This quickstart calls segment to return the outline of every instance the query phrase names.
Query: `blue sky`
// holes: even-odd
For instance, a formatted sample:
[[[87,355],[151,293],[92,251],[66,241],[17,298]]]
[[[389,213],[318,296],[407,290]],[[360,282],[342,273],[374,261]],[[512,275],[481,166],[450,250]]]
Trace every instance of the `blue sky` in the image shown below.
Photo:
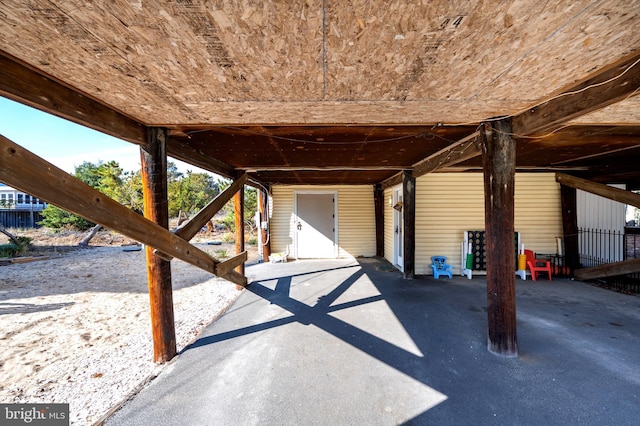
[[[131,171],[140,169],[139,150],[138,146],[51,115],[13,101],[0,97],[0,134],[71,174],[77,166],[84,161],[95,162],[116,160],[124,171]],[[176,160],[170,159],[175,162],[182,173],[191,170],[195,172],[204,171],[198,168]]]

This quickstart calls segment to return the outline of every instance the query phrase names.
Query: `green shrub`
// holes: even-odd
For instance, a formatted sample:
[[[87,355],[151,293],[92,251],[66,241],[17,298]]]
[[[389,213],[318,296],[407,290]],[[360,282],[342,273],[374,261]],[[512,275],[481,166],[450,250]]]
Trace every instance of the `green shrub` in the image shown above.
[[[213,253],[215,253],[215,257],[220,260],[223,260],[229,257],[228,252],[226,249],[218,249]]]
[[[42,212],[43,220],[38,223],[41,225],[53,229],[61,229],[67,227],[71,227],[83,231],[87,230],[95,226],[92,222],[52,205],[48,205]]]
[[[235,216],[233,211],[231,211],[227,213],[225,217],[219,220],[219,223],[223,225],[224,227],[232,232],[236,231],[235,230]]]
[[[29,247],[32,240],[31,238],[22,236],[18,236],[17,238],[19,245],[14,244],[13,242],[6,244],[0,245],[0,257],[15,257],[20,255],[24,253]]]
[[[231,242],[235,241],[235,237],[233,233],[226,233],[222,235],[221,240],[223,242]]]
[[[10,244],[6,244],[0,245],[0,258],[9,257],[13,257],[17,254],[18,248],[17,246],[11,243]]]

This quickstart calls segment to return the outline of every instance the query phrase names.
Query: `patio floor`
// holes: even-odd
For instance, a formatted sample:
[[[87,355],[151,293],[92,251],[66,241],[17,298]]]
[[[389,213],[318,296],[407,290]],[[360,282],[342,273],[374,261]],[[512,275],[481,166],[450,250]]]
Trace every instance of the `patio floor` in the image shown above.
[[[252,284],[232,307],[164,369],[162,373],[109,420],[107,425],[344,425],[348,424],[387,425],[403,424],[636,425],[640,416],[640,297],[620,294],[571,280],[516,281],[519,357],[508,359],[487,352],[486,282],[482,277],[403,280],[399,272],[386,270],[384,263],[374,259],[298,261],[282,264],[260,264],[246,268]]]

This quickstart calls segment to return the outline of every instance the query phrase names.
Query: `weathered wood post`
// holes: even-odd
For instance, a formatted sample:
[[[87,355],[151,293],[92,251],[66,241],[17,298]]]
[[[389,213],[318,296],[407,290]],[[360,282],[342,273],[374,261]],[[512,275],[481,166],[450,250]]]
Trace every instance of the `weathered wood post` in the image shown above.
[[[270,238],[267,229],[262,229],[262,224],[260,222],[258,232],[262,233],[261,234],[261,239],[260,239],[262,246],[257,249],[262,250],[262,258],[264,262],[268,262],[270,254]],[[266,206],[268,202],[268,195],[265,191],[259,190],[258,191],[259,216],[261,222],[268,222],[267,211]]]
[[[485,202],[485,222],[487,257],[487,297],[488,319],[488,350],[493,353],[507,357],[518,357],[516,325],[515,273],[514,221],[515,159],[515,142],[511,135],[511,119],[495,121],[492,126],[485,123],[480,133],[482,142]]]
[[[564,266],[569,268],[569,275],[574,276],[574,270],[579,267],[579,251],[578,236],[577,213],[577,189],[563,185],[560,185],[561,195],[562,220],[563,228],[564,251],[565,261]]]
[[[403,278],[412,280],[415,276],[415,204],[416,180],[409,169],[403,172],[403,206],[404,242],[404,249],[403,253],[404,267]]]
[[[375,221],[376,243],[376,257],[384,258],[384,190],[381,184],[376,184],[374,187],[374,199]]]
[[[172,291],[172,286],[170,262],[153,255],[153,247],[146,246],[146,259],[154,351],[154,362],[161,363],[168,361],[176,355],[176,343]],[[169,224],[168,209],[167,182],[166,129],[151,127],[147,129],[147,144],[140,147],[144,204],[144,217],[167,229]]]
[[[235,241],[235,245],[236,255],[241,253],[245,250],[244,233],[244,184],[235,194],[233,199],[234,203],[235,231],[236,236]],[[245,266],[243,262],[242,264],[236,267],[236,271],[245,276]]]

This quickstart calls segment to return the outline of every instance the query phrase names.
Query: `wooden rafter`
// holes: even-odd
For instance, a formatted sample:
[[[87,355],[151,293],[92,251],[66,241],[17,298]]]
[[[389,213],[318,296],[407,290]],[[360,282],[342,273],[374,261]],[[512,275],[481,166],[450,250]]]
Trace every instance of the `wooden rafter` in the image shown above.
[[[479,132],[477,131],[470,135],[448,146],[418,162],[413,165],[413,177],[416,178],[441,168],[454,165],[478,156],[482,154],[478,141]]]
[[[219,275],[216,266],[220,263],[204,252],[178,236],[134,212],[75,178],[48,162],[0,135],[0,177],[5,183],[99,224],[118,231],[127,236],[216,275]],[[236,272],[230,272],[222,277],[237,284],[246,285],[246,278]]]
[[[167,151],[169,156],[217,174],[230,179],[234,179],[237,175],[237,170],[228,164],[215,158],[206,155],[190,146],[179,138],[169,137]],[[265,183],[253,176],[248,176],[246,184],[257,187],[267,188],[268,184]]]
[[[72,88],[59,82],[52,77],[35,70],[12,56],[0,50],[0,95],[31,106],[40,110],[122,139],[138,144],[144,144],[146,139],[144,125]]]
[[[640,195],[632,192],[612,187],[573,176],[558,173],[556,176],[556,181],[562,185],[578,189],[598,195],[609,199],[640,208]]]
[[[573,163],[575,162],[582,161],[619,153],[624,151],[633,150],[640,150],[640,145],[631,146],[613,149],[604,150],[598,153],[576,157],[566,160],[551,163],[552,166],[569,163]]]
[[[401,184],[403,180],[403,172],[401,171],[386,179],[380,183],[382,190]]]
[[[570,120],[602,108],[626,98],[640,88],[640,51],[599,72],[594,76],[545,102],[531,108],[513,118],[513,134],[528,136],[539,135],[552,129]]]
[[[167,152],[169,156],[221,175],[228,178],[234,178],[236,175],[236,171],[232,166],[214,158],[207,157],[194,148],[190,146],[179,138],[169,138],[167,146]]]

